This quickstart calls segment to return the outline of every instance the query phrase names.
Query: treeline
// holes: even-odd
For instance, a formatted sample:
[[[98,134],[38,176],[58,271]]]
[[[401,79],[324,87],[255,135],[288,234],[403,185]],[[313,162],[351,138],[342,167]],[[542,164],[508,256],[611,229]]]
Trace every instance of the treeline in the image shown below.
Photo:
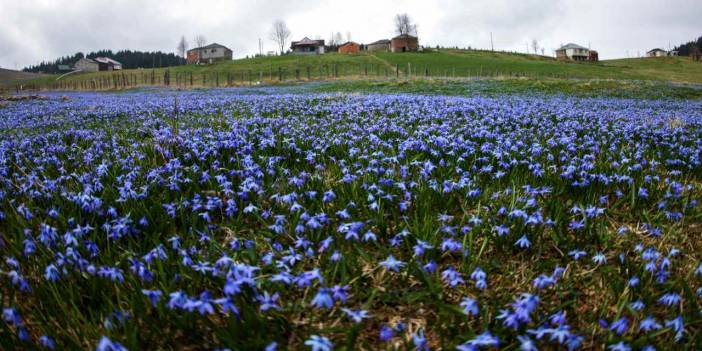
[[[28,72],[59,73],[59,65],[67,65],[72,68],[75,63],[82,58],[109,57],[122,63],[124,69],[166,67],[175,66],[185,64],[185,60],[181,57],[172,53],[165,53],[160,51],[152,52],[147,52],[127,50],[122,50],[115,52],[111,50],[100,50],[95,52],[91,52],[86,56],[81,51],[71,56],[65,56],[49,62],[44,61],[38,64],[27,67],[22,70]]]
[[[694,54],[700,55],[699,54],[702,50],[702,36],[695,41],[691,41],[676,47],[673,49],[678,51],[678,55],[683,56],[690,56]]]

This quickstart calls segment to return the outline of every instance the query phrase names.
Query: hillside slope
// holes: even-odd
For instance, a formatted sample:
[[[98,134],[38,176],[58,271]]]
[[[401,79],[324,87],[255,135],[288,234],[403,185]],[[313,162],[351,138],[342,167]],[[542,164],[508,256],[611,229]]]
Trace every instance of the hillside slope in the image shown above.
[[[0,68],[0,86],[13,84],[14,82],[36,79],[45,75],[20,71],[6,69]]]
[[[702,65],[683,57],[646,58],[613,60],[590,63],[562,62],[549,57],[520,54],[480,51],[452,50],[442,50],[422,53],[363,53],[355,55],[342,55],[334,53],[316,56],[302,56],[290,55],[241,59],[209,65],[189,65],[168,68],[172,84],[202,86],[244,84],[260,81],[297,80],[335,78],[360,78],[411,77],[514,77],[599,79],[667,81],[681,83],[702,83]],[[136,85],[151,84],[149,77],[153,74],[155,85],[162,81],[166,68],[127,70],[120,73],[128,81],[134,80]],[[113,77],[113,72],[82,73],[67,77],[62,80],[71,83],[106,81],[105,77]],[[42,84],[50,84],[55,81],[56,76],[33,81]]]

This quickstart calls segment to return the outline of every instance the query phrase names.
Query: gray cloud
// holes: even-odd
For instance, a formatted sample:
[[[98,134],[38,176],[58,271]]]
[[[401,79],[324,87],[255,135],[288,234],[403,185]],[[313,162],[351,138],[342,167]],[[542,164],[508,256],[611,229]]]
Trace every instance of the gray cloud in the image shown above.
[[[525,43],[537,38],[548,54],[561,43],[575,42],[598,49],[602,58],[626,57],[652,48],[678,44],[702,35],[698,17],[702,12],[702,1],[696,0],[592,0],[588,1],[518,0],[396,0],[384,1],[358,0],[354,1],[310,0],[285,1],[281,0],[206,0],[196,1],[182,0],[160,1],[138,0],[32,0],[26,1],[0,0],[0,66],[12,68],[24,66],[80,51],[87,52],[100,49],[122,49],[174,51],[179,37],[184,34],[190,42],[195,34],[204,34],[208,39],[231,47],[239,58],[257,51],[259,38],[263,38],[266,51],[275,47],[267,38],[271,22],[277,18],[286,19],[295,39],[305,36],[327,38],[331,32],[351,33],[354,41],[371,41],[392,36],[392,16],[399,12],[408,12],[419,24],[420,40],[425,45],[468,46],[490,48],[490,32],[494,33],[495,49],[525,51]]]

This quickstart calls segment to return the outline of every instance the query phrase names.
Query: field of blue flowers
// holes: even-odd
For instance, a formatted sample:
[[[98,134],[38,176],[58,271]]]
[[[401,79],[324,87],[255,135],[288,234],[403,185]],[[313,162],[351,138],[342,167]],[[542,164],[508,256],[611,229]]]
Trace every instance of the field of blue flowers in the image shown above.
[[[21,101],[0,108],[0,350],[50,349],[145,350],[166,349],[299,350],[363,349],[470,350],[605,349],[609,350],[702,349],[702,101],[529,96],[471,97],[365,94],[288,94],[273,90],[242,93],[224,90],[54,94],[46,100]]]

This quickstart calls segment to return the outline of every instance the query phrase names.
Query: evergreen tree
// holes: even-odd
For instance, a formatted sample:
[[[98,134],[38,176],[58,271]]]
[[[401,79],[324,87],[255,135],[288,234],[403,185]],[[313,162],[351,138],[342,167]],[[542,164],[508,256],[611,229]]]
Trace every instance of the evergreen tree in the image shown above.
[[[152,52],[147,52],[127,50],[122,50],[115,52],[103,49],[97,51],[91,52],[86,55],[80,52],[70,56],[61,57],[49,62],[43,61],[36,65],[25,67],[22,71],[31,72],[54,73],[59,73],[58,65],[67,65],[72,67],[76,62],[82,58],[109,57],[121,63],[124,69],[161,67],[177,66],[181,64],[182,60],[177,54],[158,51]]]

